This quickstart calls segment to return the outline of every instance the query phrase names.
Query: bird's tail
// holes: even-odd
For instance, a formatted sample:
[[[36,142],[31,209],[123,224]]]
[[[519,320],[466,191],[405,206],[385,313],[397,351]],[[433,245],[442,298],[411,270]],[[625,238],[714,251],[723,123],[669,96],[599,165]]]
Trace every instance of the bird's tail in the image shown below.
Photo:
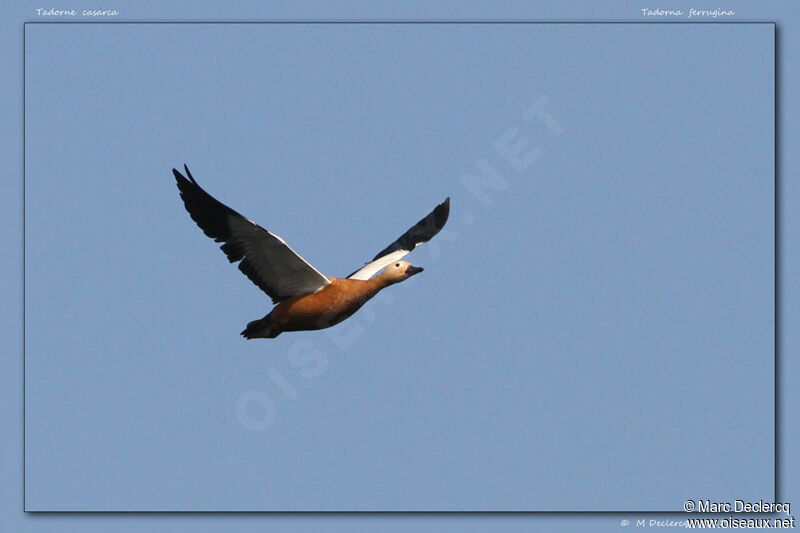
[[[269,314],[263,318],[249,322],[246,327],[241,333],[246,339],[263,338],[276,338],[281,332],[280,328],[270,320]]]

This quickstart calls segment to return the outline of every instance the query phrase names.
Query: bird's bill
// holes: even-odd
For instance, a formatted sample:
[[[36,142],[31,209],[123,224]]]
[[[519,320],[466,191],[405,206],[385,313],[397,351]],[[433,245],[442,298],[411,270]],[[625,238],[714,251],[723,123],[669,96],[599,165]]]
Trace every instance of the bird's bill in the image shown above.
[[[406,274],[410,277],[423,271],[424,269],[421,267],[409,266],[406,270]]]

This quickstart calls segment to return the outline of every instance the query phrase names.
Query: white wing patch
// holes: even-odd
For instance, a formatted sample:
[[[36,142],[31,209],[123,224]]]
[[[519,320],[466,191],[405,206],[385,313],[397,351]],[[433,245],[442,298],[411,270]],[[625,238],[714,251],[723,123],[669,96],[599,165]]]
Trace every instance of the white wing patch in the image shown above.
[[[407,250],[397,250],[381,257],[372,262],[367,264],[363,267],[351,275],[350,275],[348,279],[362,280],[367,280],[376,274],[381,270],[395,261],[400,259],[410,252]]]

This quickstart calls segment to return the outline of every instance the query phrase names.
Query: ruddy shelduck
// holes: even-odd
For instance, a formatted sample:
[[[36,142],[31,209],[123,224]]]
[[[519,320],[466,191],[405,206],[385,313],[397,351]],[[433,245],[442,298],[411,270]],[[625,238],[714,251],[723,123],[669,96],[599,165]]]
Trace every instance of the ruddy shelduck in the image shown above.
[[[348,318],[385,287],[401,282],[424,270],[400,259],[419,245],[428,241],[442,229],[449,216],[449,197],[395,241],[375,256],[372,261],[345,278],[333,278],[325,276],[296,253],[281,239],[218,201],[201,188],[184,164],[186,176],[173,169],[180,195],[189,214],[207,236],[222,244],[221,248],[231,263],[239,262],[238,269],[271,298],[275,306],[264,318],[250,322],[241,334],[246,338],[275,338],[283,332],[322,329],[335,325]]]

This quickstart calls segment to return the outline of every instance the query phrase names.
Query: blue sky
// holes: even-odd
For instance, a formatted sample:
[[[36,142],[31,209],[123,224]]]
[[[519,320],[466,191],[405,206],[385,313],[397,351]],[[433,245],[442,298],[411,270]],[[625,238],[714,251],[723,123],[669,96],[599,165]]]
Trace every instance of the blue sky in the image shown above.
[[[772,498],[773,476],[773,27],[768,25],[341,26],[267,25],[29,26],[26,31],[26,307],[27,505],[33,509],[269,509],[672,510],[695,494],[718,499]],[[185,162],[208,192],[280,236],[325,274],[343,277],[374,255],[446,196],[453,197],[448,229],[408,258],[426,272],[386,292],[352,319],[328,331],[285,335],[273,341],[242,341],[237,332],[270,309],[268,301],[190,221],[179,200],[170,169]],[[504,150],[523,138],[530,158],[514,163]]]

